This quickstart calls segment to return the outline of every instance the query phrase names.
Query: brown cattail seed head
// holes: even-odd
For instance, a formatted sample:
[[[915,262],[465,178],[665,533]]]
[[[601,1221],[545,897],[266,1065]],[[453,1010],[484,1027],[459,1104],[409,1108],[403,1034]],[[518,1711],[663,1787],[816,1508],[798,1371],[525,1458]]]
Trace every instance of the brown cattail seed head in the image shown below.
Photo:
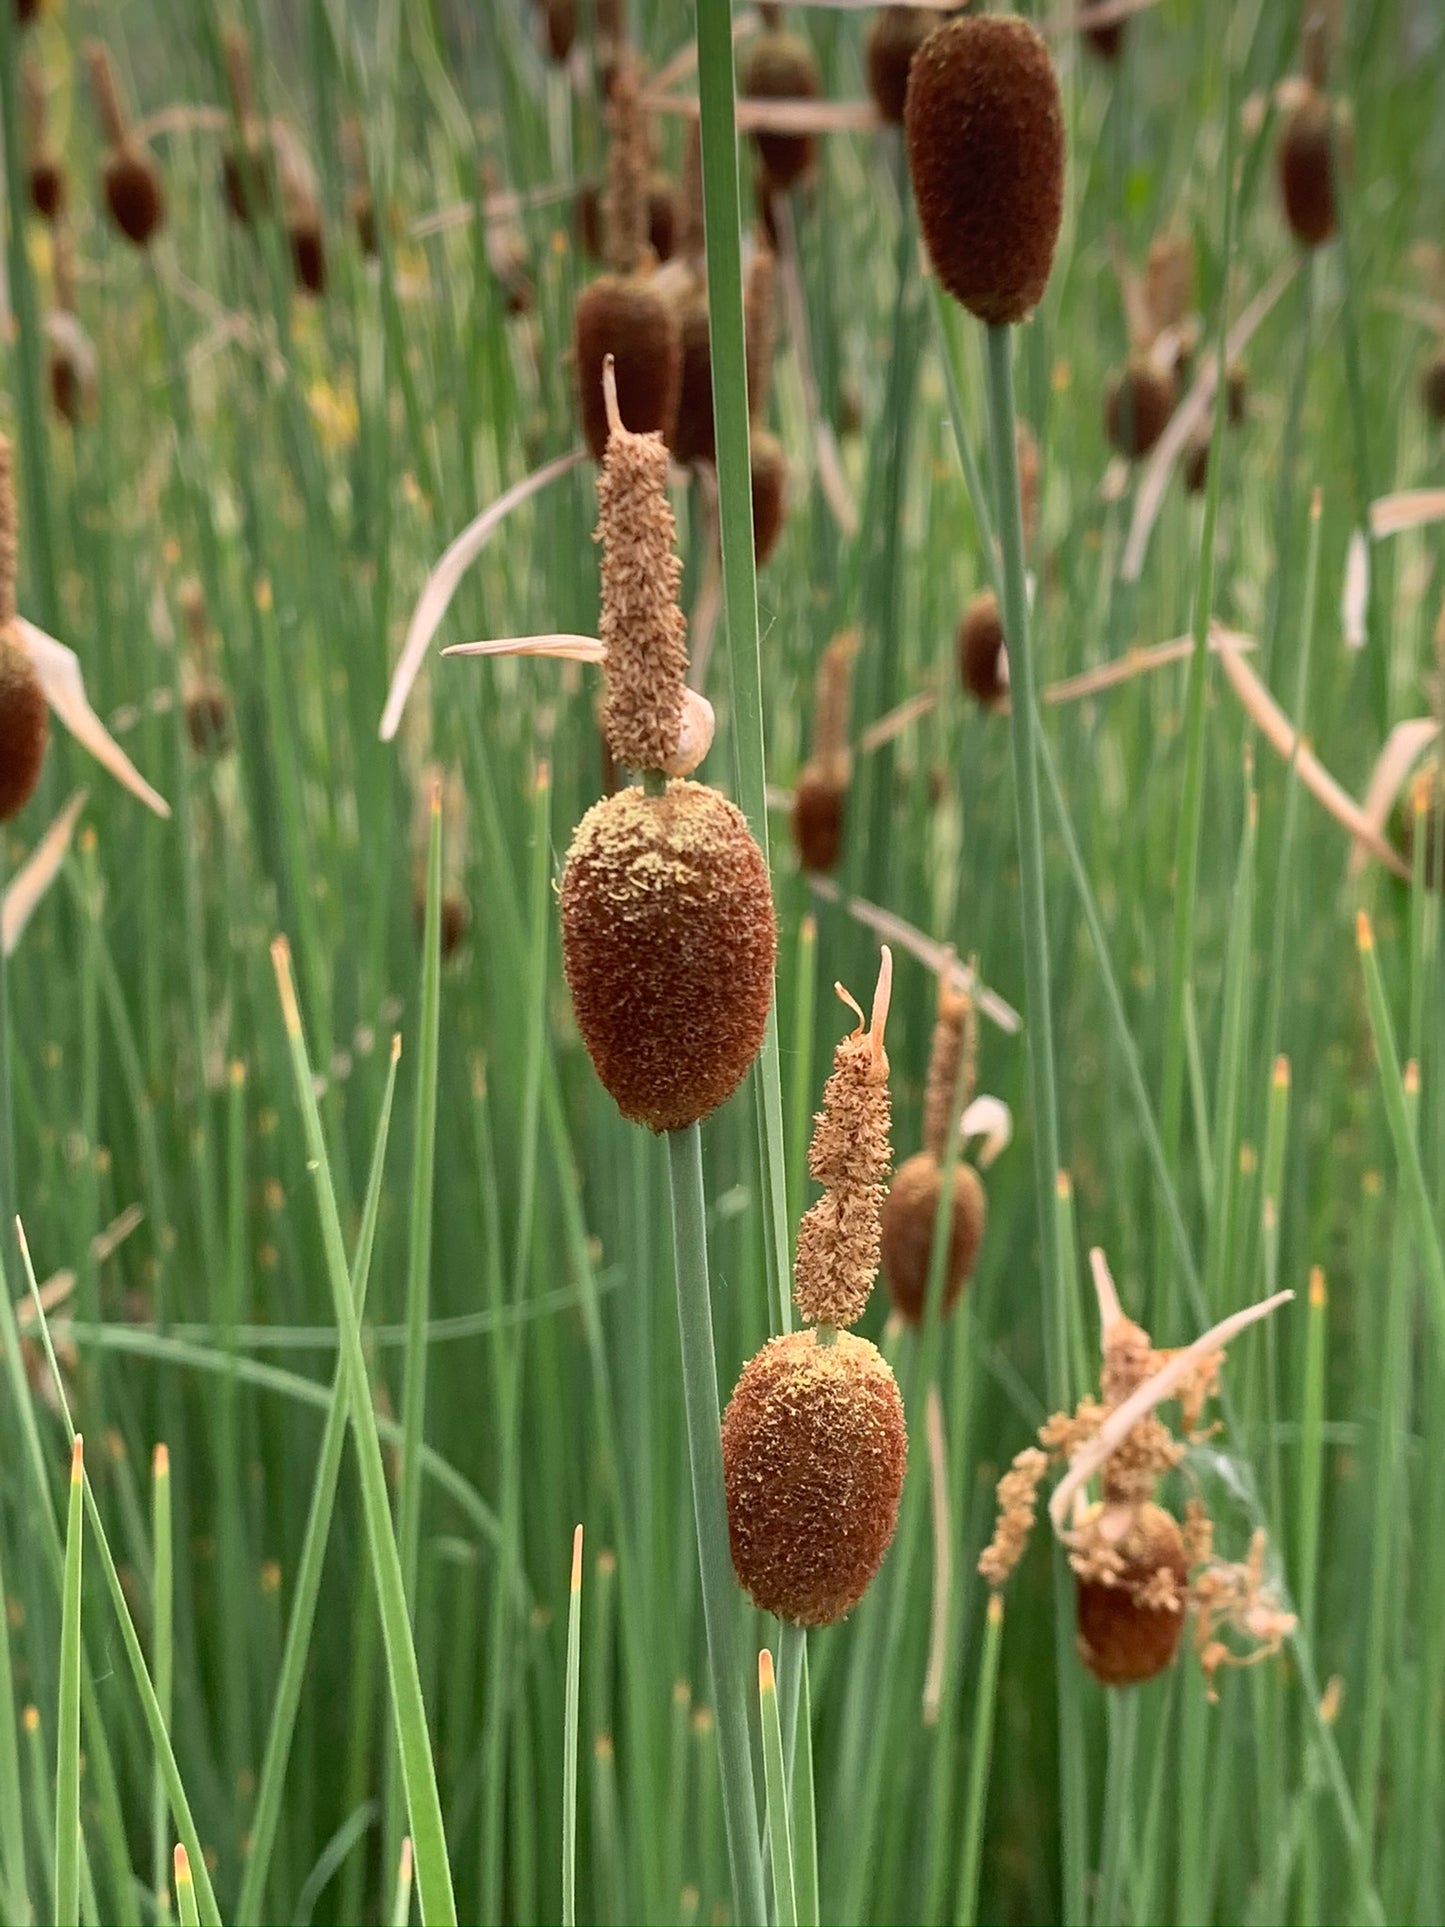
[[[809,762],[799,776],[794,794],[791,821],[794,841],[800,865],[805,871],[827,874],[836,867],[841,851],[847,788],[831,778],[827,770],[816,762]]]
[[[15,11],[17,20],[22,27],[37,17],[40,10],[40,0],[15,0]]]
[[[675,460],[685,466],[701,461],[715,462],[715,430],[711,376],[709,308],[705,285],[696,282],[680,306],[680,329],[682,353],[681,374],[675,426],[668,440]]]
[[[552,60],[560,65],[569,58],[575,41],[577,21],[576,0],[546,0],[544,25],[547,50]]]
[[[185,696],[183,710],[186,732],[192,751],[197,757],[212,758],[220,756],[232,745],[233,711],[230,695],[224,684],[213,676],[199,677]]]
[[[24,150],[28,194],[33,210],[50,225],[57,221],[65,205],[67,181],[63,164],[50,148],[47,136],[47,105],[44,73],[37,59],[26,57],[21,70],[23,96]]]
[[[319,213],[313,209],[305,212],[289,227],[288,236],[295,280],[298,287],[313,297],[319,297],[325,293],[327,274],[324,241]]]
[[[910,70],[905,111],[908,156],[921,227],[940,282],[954,298],[987,324],[1020,322],[1038,304],[1046,286],[1062,218],[1065,144],[1062,107],[1056,76],[1044,41],[1029,23],[1011,15],[960,18],[937,28],[918,50]]]
[[[445,888],[441,897],[439,923],[439,945],[442,962],[449,962],[455,957],[465,941],[470,926],[470,908],[466,898],[456,888]],[[413,917],[418,940],[424,936],[426,917],[426,892],[424,886],[413,893]]]
[[[102,179],[106,204],[114,224],[122,235],[138,248],[146,248],[162,226],[165,216],[165,195],[159,172],[150,155],[137,145],[113,150],[105,160]]]
[[[751,484],[755,555],[756,564],[760,567],[768,561],[777,546],[786,521],[787,463],[782,447],[772,435],[764,430],[754,428],[751,439]]]
[[[1095,55],[1111,65],[1117,61],[1122,49],[1126,21],[1119,20],[1084,28],[1085,43]]]
[[[917,1326],[924,1315],[936,1217],[942,1189],[942,1171],[937,1157],[925,1150],[906,1160],[894,1176],[882,1216],[882,1271],[893,1305],[906,1321]],[[952,1220],[943,1281],[942,1314],[952,1309],[973,1271],[985,1226],[986,1202],[982,1182],[970,1164],[955,1164]]]
[[[1104,1685],[1129,1685],[1153,1679],[1170,1665],[1179,1646],[1184,1620],[1187,1568],[1181,1530],[1172,1515],[1153,1503],[1127,1508],[1104,1508],[1085,1530],[1095,1540],[1105,1537],[1118,1566],[1109,1576],[1076,1576],[1077,1642],[1080,1661]]]
[[[658,797],[630,787],[592,806],[577,828],[560,883],[564,966],[580,1033],[602,1082],[626,1116],[659,1131],[681,1128],[706,1116],[734,1092],[761,1047],[772,994],[776,928],[767,866],[742,814],[716,791],[691,782],[674,782]]]
[[[666,771],[674,761],[682,727],[686,668],[686,626],[677,599],[683,569],[675,548],[676,526],[666,491],[668,451],[659,434],[636,434],[618,424],[609,436],[597,485],[599,508],[598,538],[602,544],[600,636],[605,650],[606,677],[603,724],[616,759],[638,771]]]
[[[223,199],[232,218],[242,225],[250,225],[267,206],[268,198],[264,138],[259,127],[253,126],[246,130],[240,147],[227,147],[222,156],[222,187]]]
[[[1328,240],[1336,231],[1335,168],[1343,179],[1349,175],[1353,154],[1353,133],[1348,119],[1321,93],[1307,82],[1288,114],[1280,134],[1276,155],[1277,171],[1286,220],[1298,243],[1312,249]]]
[[[865,65],[869,90],[882,120],[894,126],[902,125],[909,69],[915,52],[937,23],[937,17],[928,9],[909,6],[885,6],[877,12],[870,27],[865,48]]]
[[[807,1628],[828,1625],[856,1607],[883,1562],[896,1525],[908,1448],[902,1400],[892,1371],[873,1345],[844,1331],[828,1345],[807,1329],[771,1340],[745,1367],[722,1420],[722,1446],[732,1559],[739,1581],[758,1607]]]
[[[1437,345],[1425,368],[1421,382],[1421,396],[1427,412],[1435,423],[1445,423],[1445,341]]]
[[[67,199],[67,178],[63,164],[54,155],[42,154],[31,161],[27,175],[27,190],[32,207],[40,218],[53,226],[64,212]]]
[[[816,59],[808,42],[795,34],[776,30],[764,32],[749,48],[743,67],[741,90],[744,96],[772,100],[816,99],[822,90]],[[811,170],[816,150],[814,135],[759,131],[754,136],[758,154],[772,189],[787,190]]]
[[[7,822],[21,810],[32,794],[38,781],[48,737],[48,709],[39,678],[30,657],[18,641],[12,624],[0,629],[0,823]]]
[[[945,1156],[955,1110],[964,1111],[972,1100],[977,1050],[977,1022],[972,1000],[945,979],[940,986],[939,1009],[931,1042],[923,1117],[923,1146],[941,1161]]]
[[[1148,455],[1160,439],[1173,411],[1175,396],[1173,376],[1144,357],[1135,357],[1130,361],[1123,373],[1111,379],[1105,399],[1105,429],[1111,447],[1132,460]]]
[[[1186,490],[1191,494],[1201,494],[1207,483],[1211,439],[1207,428],[1192,436],[1185,450],[1181,465]]]
[[[958,632],[957,647],[960,678],[964,688],[985,708],[993,708],[1006,699],[1008,694],[1007,655],[997,596],[991,589],[977,594],[966,607]]]
[[[675,427],[682,376],[682,339],[676,305],[643,278],[608,274],[591,283],[578,298],[574,335],[574,351],[584,434],[594,459],[603,460],[607,442],[607,420],[602,388],[602,366],[609,353],[614,361],[620,415],[628,426],[639,434],[657,432],[668,438]]]

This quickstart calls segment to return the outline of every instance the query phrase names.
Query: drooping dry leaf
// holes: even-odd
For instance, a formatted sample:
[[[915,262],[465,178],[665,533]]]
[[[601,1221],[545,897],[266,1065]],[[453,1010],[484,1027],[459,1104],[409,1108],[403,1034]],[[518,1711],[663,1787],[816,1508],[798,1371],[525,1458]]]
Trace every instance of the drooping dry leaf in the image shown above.
[[[54,881],[69,849],[75,827],[89,793],[82,788],[70,798],[5,889],[2,914],[4,955],[12,955],[31,917]]]
[[[420,670],[427,649],[447,609],[463,574],[498,528],[519,505],[586,460],[585,450],[577,449],[546,464],[514,486],[473,521],[448,546],[425,583],[409,626],[403,649],[392,678],[380,726],[381,741],[394,739],[408,695]]]
[[[1398,723],[1391,731],[1372,772],[1363,805],[1363,815],[1378,833],[1382,834],[1392,808],[1407,778],[1426,749],[1440,737],[1440,725],[1434,718],[1417,718]],[[1358,840],[1352,848],[1348,872],[1353,877],[1363,869],[1367,850]]]
[[[485,657],[509,655],[546,657],[597,664],[604,660],[605,650],[601,641],[593,637],[569,633],[554,633],[460,643],[447,646],[441,653],[445,657]]]
[[[90,706],[78,658],[73,651],[19,616],[15,623],[21,640],[32,659],[49,705],[63,724],[109,773],[157,815],[167,820],[171,813],[168,803],[145,780]]]
[[[1388,538],[1411,530],[1445,520],[1445,487],[1404,491],[1378,498],[1370,506],[1371,535],[1377,540]]]

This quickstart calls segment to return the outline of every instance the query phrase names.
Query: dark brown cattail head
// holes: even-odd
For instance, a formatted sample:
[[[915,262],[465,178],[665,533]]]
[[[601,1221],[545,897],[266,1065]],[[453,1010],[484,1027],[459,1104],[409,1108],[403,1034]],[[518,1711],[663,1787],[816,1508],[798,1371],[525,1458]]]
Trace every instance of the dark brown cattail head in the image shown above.
[[[938,24],[937,15],[927,9],[902,5],[880,7],[871,24],[865,47],[865,65],[869,90],[883,122],[897,126],[903,122],[908,75],[913,56],[930,31]]]
[[[816,59],[808,42],[799,36],[782,30],[769,30],[751,44],[743,64],[741,92],[747,97],[769,100],[809,100],[818,98],[822,90]],[[760,131],[754,135],[758,154],[772,189],[786,191],[811,170],[817,149],[814,135]]]
[[[919,1325],[924,1314],[936,1219],[942,1188],[942,1171],[937,1157],[925,1150],[906,1160],[894,1176],[882,1216],[882,1271],[894,1307],[909,1324]],[[944,1271],[941,1313],[945,1316],[955,1305],[973,1271],[985,1226],[986,1202],[982,1182],[970,1164],[955,1164],[952,1220]]]
[[[711,373],[709,312],[706,285],[695,282],[680,304],[681,374],[675,426],[668,440],[675,460],[685,466],[701,461],[715,462],[716,452]]]
[[[638,433],[658,432],[670,438],[676,421],[682,375],[682,338],[676,305],[644,277],[608,274],[591,283],[579,296],[575,318],[574,351],[583,429],[591,454],[600,462],[606,449],[607,423],[602,391],[602,369],[607,355],[613,356],[621,418]]]
[[[1445,341],[1438,343],[1426,364],[1421,380],[1421,394],[1425,409],[1435,423],[1445,423]]]
[[[1247,369],[1242,361],[1235,360],[1228,365],[1226,377],[1226,411],[1228,423],[1233,426],[1240,426],[1246,421],[1249,408],[1249,385]]]
[[[0,823],[8,822],[26,805],[38,782],[48,738],[48,706],[32,660],[20,643],[12,622],[0,627]]]
[[[772,1339],[744,1368],[722,1420],[722,1447],[732,1559],[740,1583],[759,1608],[806,1628],[829,1625],[856,1607],[881,1566],[895,1529],[907,1455],[907,1435],[901,1396],[890,1368],[873,1345],[845,1331],[826,1344],[810,1329]]]
[[[575,42],[577,22],[576,0],[546,0],[543,23],[546,48],[551,59],[558,64],[565,63],[570,56]]]
[[[102,179],[106,204],[114,224],[121,234],[138,248],[146,248],[162,226],[165,216],[165,195],[159,172],[151,156],[141,147],[114,149],[105,160]]]
[[[31,205],[38,216],[48,224],[55,225],[64,213],[67,201],[67,176],[63,163],[53,154],[43,153],[32,160],[27,171],[27,190]]]
[[[794,842],[800,866],[807,872],[826,874],[835,869],[841,852],[847,793],[847,787],[833,779],[824,767],[812,760],[800,772],[794,793],[791,821]]]
[[[47,128],[47,104],[44,72],[38,60],[26,56],[21,68],[24,150],[28,197],[35,212],[52,226],[59,218],[65,206],[67,181],[63,164],[50,145]]]
[[[1062,220],[1065,146],[1062,106],[1056,76],[1044,41],[1029,23],[1010,15],[960,18],[937,28],[920,47],[910,70],[905,111],[908,156],[921,227],[939,281],[954,298],[987,324],[1019,322],[1039,303],[1046,285]]]
[[[456,888],[448,887],[443,890],[440,906],[439,932],[440,954],[443,962],[450,962],[460,950],[468,934],[470,923],[470,907],[465,896]],[[418,941],[424,936],[426,917],[426,892],[423,886],[413,892],[413,918]]]
[[[1005,641],[997,597],[991,589],[977,594],[966,607],[958,632],[957,649],[960,679],[964,688],[983,708],[994,708],[1008,696],[1008,673]]]
[[[1167,1670],[1178,1649],[1184,1624],[1188,1572],[1181,1530],[1173,1516],[1156,1504],[1146,1503],[1136,1506],[1104,1506],[1086,1526],[1088,1574],[1077,1572],[1081,1556],[1075,1552],[1078,1654],[1082,1663],[1103,1685],[1120,1686],[1144,1682]]]
[[[784,528],[787,510],[787,461],[780,443],[768,431],[754,428],[751,439],[751,491],[756,566],[762,567],[773,554]]]
[[[1175,400],[1174,376],[1144,356],[1136,356],[1110,381],[1105,400],[1105,431],[1112,448],[1129,459],[1139,459],[1149,454],[1161,437],[1173,411]]]
[[[185,695],[183,709],[186,732],[192,751],[198,758],[217,758],[230,748],[233,740],[233,708],[229,692],[220,680],[211,675],[196,679]]]
[[[1083,28],[1085,44],[1099,58],[1112,65],[1117,61],[1122,50],[1126,22],[1121,19]]]
[[[1332,238],[1337,226],[1335,187],[1336,170],[1341,180],[1348,179],[1353,159],[1353,129],[1346,115],[1315,87],[1305,81],[1285,117],[1276,152],[1277,173],[1286,220],[1298,243],[1311,249]]]
[[[39,15],[41,0],[15,0],[15,11],[17,20],[22,27],[28,24]]]
[[[349,213],[358,244],[366,259],[375,259],[379,253],[375,206],[370,187],[358,185],[350,194],[348,204]]]
[[[1190,437],[1182,458],[1181,467],[1186,490],[1191,494],[1200,494],[1206,488],[1211,445],[1211,438],[1207,425]]]
[[[660,796],[629,787],[593,806],[577,828],[562,875],[561,898],[564,967],[580,1032],[597,1073],[625,1116],[660,1131],[682,1128],[708,1115],[737,1089],[761,1046],[772,996],[776,928],[767,865],[740,812],[716,791],[691,782],[672,782]]]
[[[319,211],[312,209],[302,213],[288,228],[288,239],[296,285],[311,297],[319,297],[324,294],[327,281],[327,269],[323,231]]]
[[[46,327],[49,338],[48,375],[52,402],[57,414],[71,427],[78,426],[95,412],[98,394],[98,359],[93,345],[74,315],[62,305],[47,317]],[[61,257],[57,253],[57,303],[61,302],[58,264]]]
[[[677,600],[683,568],[676,551],[676,526],[666,489],[668,453],[660,434],[634,434],[624,424],[615,400],[605,391],[612,371],[604,371],[604,404],[609,416],[609,433],[597,486],[599,519],[596,537],[602,544],[600,637],[605,651],[604,727],[616,759],[637,771],[673,770],[682,736],[687,663],[686,624]]]

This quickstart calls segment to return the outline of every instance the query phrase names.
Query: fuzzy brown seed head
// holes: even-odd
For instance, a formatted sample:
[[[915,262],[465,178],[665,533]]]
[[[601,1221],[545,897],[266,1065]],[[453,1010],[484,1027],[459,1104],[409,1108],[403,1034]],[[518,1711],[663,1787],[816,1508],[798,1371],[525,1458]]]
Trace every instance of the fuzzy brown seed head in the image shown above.
[[[940,983],[939,1006],[931,1042],[923,1115],[923,1147],[941,1162],[945,1156],[956,1104],[961,1115],[973,1097],[977,1048],[977,1019],[972,999],[945,978]]]
[[[591,454],[601,462],[607,445],[607,419],[602,387],[602,368],[607,354],[614,358],[619,408],[623,421],[638,435],[656,431],[669,438],[675,426],[682,375],[681,329],[675,305],[642,277],[622,277],[608,274],[591,283],[578,298],[574,336],[574,351],[583,429]]]
[[[777,29],[763,33],[749,48],[742,70],[741,91],[745,97],[773,100],[817,99],[821,92],[821,83],[815,56],[808,42],[797,35]],[[754,136],[761,164],[773,189],[785,192],[811,170],[817,149],[814,135],[759,131]]]
[[[49,225],[55,225],[63,214],[67,200],[67,176],[62,162],[52,154],[43,153],[31,161],[27,174],[27,190],[30,202],[37,215]]]
[[[844,1331],[825,1346],[813,1331],[801,1331],[771,1340],[745,1367],[722,1420],[722,1452],[733,1564],[739,1581],[758,1607],[807,1628],[830,1624],[856,1607],[881,1565],[895,1530],[907,1454],[907,1436],[902,1402],[893,1373],[874,1346]]]
[[[1206,486],[1211,443],[1207,428],[1192,436],[1185,450],[1181,465],[1186,490],[1191,494],[1201,494]]]
[[[288,236],[296,285],[308,295],[318,298],[324,294],[327,281],[327,272],[323,232],[319,213],[312,208],[290,226]]]
[[[546,0],[544,25],[547,50],[552,60],[559,64],[565,63],[571,54],[576,35],[577,19],[576,0]]]
[[[660,797],[629,787],[593,806],[577,827],[561,881],[564,965],[578,1026],[599,1077],[625,1116],[659,1131],[681,1128],[709,1114],[737,1088],[761,1046],[772,995],[776,929],[767,865],[740,812],[716,791],[691,782],[672,782]]]
[[[1144,298],[1154,335],[1166,329],[1179,327],[1190,313],[1193,305],[1194,255],[1192,240],[1187,234],[1158,235],[1149,247],[1144,278]]]
[[[51,346],[47,364],[47,375],[53,409],[59,418],[72,427],[78,426],[88,414],[88,393],[84,376],[74,356],[67,347],[57,343]]]
[[[1122,50],[1126,22],[1123,19],[1084,28],[1085,43],[1094,54],[1111,65],[1117,61]]]
[[[709,312],[706,287],[696,282],[680,306],[680,328],[682,348],[682,368],[675,427],[669,439],[674,458],[684,466],[701,461],[715,462],[715,430],[711,376]]]
[[[908,1324],[919,1325],[924,1314],[936,1218],[942,1187],[942,1171],[937,1157],[925,1150],[908,1159],[896,1172],[882,1214],[882,1271],[893,1305]],[[955,1166],[952,1220],[944,1271],[941,1313],[946,1315],[957,1301],[974,1269],[986,1219],[986,1198],[981,1181],[972,1167],[959,1161]]]
[[[1299,244],[1309,248],[1320,246],[1336,232],[1335,170],[1348,179],[1353,157],[1353,132],[1349,120],[1317,89],[1307,86],[1288,114],[1280,134],[1276,155],[1277,172],[1286,221]]]
[[[1007,698],[1008,690],[1006,646],[997,598],[993,591],[985,590],[976,595],[966,607],[958,632],[957,649],[960,679],[964,688],[985,708],[993,708]]]
[[[444,889],[440,903],[439,934],[440,955],[443,962],[450,962],[462,947],[470,927],[470,908],[466,898],[458,889]],[[426,916],[426,895],[424,887],[413,892],[413,918],[418,940],[424,936]]]
[[[750,419],[757,421],[766,413],[771,383],[774,352],[774,318],[776,263],[772,250],[761,245],[752,256],[747,273],[744,309],[747,395]]]
[[[755,555],[756,566],[761,567],[770,559],[782,535],[787,513],[787,461],[780,443],[766,430],[754,429],[751,439],[751,484]]]
[[[0,823],[8,822],[26,805],[38,782],[49,732],[48,709],[39,678],[30,657],[18,640],[12,624],[0,629]]]
[[[919,50],[910,69],[905,114],[908,155],[919,219],[933,265],[945,290],[980,319],[991,324],[1019,322],[1037,305],[1046,287],[1062,217],[1065,145],[1062,108],[1057,81],[1045,43],[1032,26],[1015,16],[964,17],[936,28]]]
[[[15,12],[18,23],[22,26],[29,24],[39,14],[41,0],[15,0]]]
[[[1249,391],[1248,372],[1243,362],[1235,361],[1229,364],[1226,375],[1226,415],[1230,426],[1241,426],[1247,418],[1249,406]]]
[[[815,762],[809,762],[800,773],[794,793],[791,821],[794,843],[801,869],[811,873],[828,874],[836,867],[841,851],[847,793],[847,788],[831,779],[827,770]]]
[[[102,181],[107,208],[118,231],[137,248],[147,247],[163,225],[166,209],[165,194],[159,171],[150,155],[138,145],[111,150],[104,163]]]
[[[1112,378],[1105,397],[1105,425],[1107,437],[1114,450],[1131,459],[1138,459],[1150,453],[1164,432],[1174,408],[1175,394],[1173,375],[1143,357],[1132,358],[1123,373]]]
[[[602,544],[600,636],[605,650],[604,728],[616,759],[637,771],[661,771],[672,766],[681,734],[687,661],[685,621],[677,601],[683,568],[676,552],[676,527],[666,490],[668,451],[659,434],[637,434],[617,424],[608,437],[597,485],[599,512],[597,538]]]
[[[1076,1572],[1077,1647],[1081,1663],[1103,1684],[1116,1687],[1150,1680],[1168,1668],[1178,1650],[1184,1623],[1188,1576],[1181,1530],[1171,1514],[1153,1503],[1131,1507],[1099,1507],[1084,1530],[1085,1546],[1070,1555]]]
[[[231,746],[234,718],[230,695],[224,684],[214,677],[198,678],[185,696],[183,712],[187,736],[193,753],[200,758],[217,758]]]
[[[649,217],[648,190],[650,167],[646,132],[640,101],[640,73],[635,60],[629,58],[620,65],[608,104],[609,144],[606,182],[600,201],[603,253],[609,267],[617,274],[633,274],[644,266],[646,235]]]
[[[370,187],[360,186],[352,190],[348,202],[349,213],[358,245],[366,259],[375,259],[379,252],[375,205]]]
[[[1445,423],[1445,342],[1440,342],[1436,347],[1425,367],[1421,381],[1421,395],[1426,411],[1435,423]]]
[[[937,16],[926,8],[899,5],[880,8],[872,21],[865,48],[865,65],[869,90],[882,121],[898,127],[903,121],[908,75],[913,56],[930,31],[938,24]]]
[[[264,134],[258,124],[252,123],[244,129],[241,144],[227,147],[222,156],[222,193],[229,215],[241,225],[251,225],[268,207],[269,201]]]

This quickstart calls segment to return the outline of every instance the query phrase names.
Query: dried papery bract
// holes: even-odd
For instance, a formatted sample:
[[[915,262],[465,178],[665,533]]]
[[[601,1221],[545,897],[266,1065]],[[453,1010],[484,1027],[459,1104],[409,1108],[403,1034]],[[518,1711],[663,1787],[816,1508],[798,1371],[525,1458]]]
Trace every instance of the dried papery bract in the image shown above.
[[[884,1040],[892,977],[892,953],[885,947],[870,1020],[866,1020],[840,984],[838,995],[856,1011],[858,1026],[835,1048],[833,1068],[824,1089],[822,1110],[816,1115],[808,1162],[811,1176],[825,1187],[824,1195],[806,1212],[800,1225],[795,1266],[795,1300],[805,1321],[841,1328],[855,1324],[865,1308],[880,1266],[881,1218],[891,1160],[888,1060]]]
[[[881,6],[870,25],[865,48],[865,68],[869,90],[882,121],[897,127],[903,122],[909,68],[920,45],[938,23],[938,15],[929,9],[905,5]]]
[[[934,268],[945,290],[980,319],[991,324],[1022,321],[1040,301],[1049,275],[1063,212],[1064,124],[1057,79],[1044,41],[1029,23],[1012,16],[964,17],[936,28],[915,55],[909,74],[905,114],[908,156],[919,220]]]
[[[615,757],[637,771],[667,769],[681,731],[687,662],[685,622],[677,600],[683,569],[675,548],[676,527],[666,490],[668,452],[660,433],[632,434],[620,416],[613,370],[609,363],[602,377],[610,430],[598,482],[599,522],[596,534],[603,547],[601,636],[607,661],[604,726]]]
[[[777,27],[768,27],[749,47],[743,64],[740,91],[744,96],[772,100],[817,99],[822,91],[816,59],[808,42],[800,36]],[[786,191],[811,171],[816,153],[815,135],[760,130],[753,135],[760,160],[772,191]]]
[[[722,1447],[731,1551],[737,1577],[758,1607],[806,1628],[829,1625],[853,1609],[876,1574],[894,1535],[907,1457],[907,1436],[902,1401],[891,1369],[873,1345],[845,1330],[826,1341],[815,1331],[804,1330],[771,1340],[744,1368],[722,1420]]]
[[[956,645],[960,679],[963,687],[984,709],[993,709],[1006,700],[1008,693],[1008,659],[998,599],[993,590],[983,590],[970,601],[961,620]]]
[[[943,1168],[955,1107],[966,1111],[974,1089],[978,1018],[971,998],[946,978],[940,981],[939,1007],[932,1040],[924,1102],[923,1149],[900,1166],[890,1186],[882,1217],[882,1270],[894,1307],[911,1325],[921,1322],[925,1309],[937,1214],[943,1187]],[[985,1226],[986,1204],[982,1181],[972,1167],[960,1160],[955,1164],[948,1249],[944,1261],[941,1309],[945,1315],[957,1301],[974,1269]]]
[[[111,219],[122,235],[138,248],[146,248],[159,230],[165,218],[165,197],[159,171],[147,148],[134,136],[123,108],[109,54],[102,44],[92,40],[85,47],[85,60],[97,115],[110,145],[103,162],[102,181],[104,196]]]
[[[17,534],[12,450],[9,440],[0,434],[0,823],[6,823],[26,805],[38,782],[48,736],[48,706],[37,672],[16,631]]]
[[[803,869],[824,874],[835,868],[841,849],[844,812],[852,765],[849,742],[852,672],[859,644],[856,631],[846,631],[832,640],[822,654],[816,680],[812,754],[799,776],[794,795],[792,821],[795,845]]]
[[[1050,1498],[1050,1519],[1075,1571],[1079,1658],[1103,1685],[1141,1683],[1165,1670],[1178,1651],[1187,1611],[1194,1609],[1201,1662],[1209,1679],[1223,1664],[1245,1664],[1276,1650],[1295,1625],[1266,1582],[1262,1535],[1257,1535],[1247,1566],[1232,1566],[1214,1556],[1209,1516],[1198,1499],[1190,1503],[1186,1529],[1156,1501],[1157,1482],[1181,1461],[1186,1447],[1157,1416],[1157,1407],[1171,1398],[1180,1404],[1187,1439],[1197,1437],[1204,1403],[1215,1394],[1225,1346],[1234,1336],[1293,1296],[1286,1292],[1232,1315],[1180,1352],[1156,1352],[1147,1332],[1123,1315],[1102,1251],[1091,1253],[1105,1352],[1098,1399],[1085,1397],[1072,1415],[1056,1413],[1038,1430],[1039,1445],[1022,1451],[999,1484],[999,1524],[978,1568],[993,1587],[1003,1586],[1027,1547],[1042,1481],[1052,1460],[1068,1458],[1068,1470]],[[1214,1635],[1223,1623],[1250,1649],[1238,1653]],[[1102,1501],[1084,1504],[1085,1488],[1095,1475],[1101,1479]]]

